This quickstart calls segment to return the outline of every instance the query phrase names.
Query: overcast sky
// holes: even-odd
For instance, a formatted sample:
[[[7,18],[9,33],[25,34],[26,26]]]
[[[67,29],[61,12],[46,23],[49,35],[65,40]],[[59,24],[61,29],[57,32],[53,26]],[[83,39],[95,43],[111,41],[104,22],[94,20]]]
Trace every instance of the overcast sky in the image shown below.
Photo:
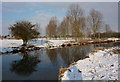
[[[45,2],[47,3],[41,2],[36,2],[38,3],[30,2],[3,2],[2,5],[2,34],[4,35],[9,34],[8,28],[9,26],[17,21],[24,20],[28,20],[34,22],[32,23],[37,23],[41,25],[42,35],[46,34],[45,33],[45,30],[44,30],[49,21],[52,16],[56,16],[60,23],[61,21],[66,14],[66,12],[70,4],[76,4],[80,5],[80,6],[84,11],[86,16],[87,16],[92,8],[93,8],[99,11],[103,14],[103,19],[105,23],[109,24],[113,31],[118,31],[118,3],[116,2],[91,2],[85,3],[81,2],[77,3],[64,2]]]

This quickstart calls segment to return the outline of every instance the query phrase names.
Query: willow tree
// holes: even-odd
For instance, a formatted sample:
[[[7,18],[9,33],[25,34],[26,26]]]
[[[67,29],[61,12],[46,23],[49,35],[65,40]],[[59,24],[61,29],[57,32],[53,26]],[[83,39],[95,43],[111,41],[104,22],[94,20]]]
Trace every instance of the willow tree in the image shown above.
[[[102,15],[99,11],[92,9],[90,12],[90,13],[88,17],[88,22],[90,26],[92,29],[92,31],[94,35],[94,40],[95,38],[95,34],[100,31],[102,24]]]
[[[50,40],[52,38],[50,37],[55,37],[57,34],[57,19],[54,15],[54,17],[52,17],[50,21],[49,22],[49,23],[46,28],[46,35],[49,36]]]
[[[71,4],[67,12],[67,16],[69,17],[71,28],[72,32],[72,36],[75,36],[75,40],[77,41],[77,37],[78,35],[81,22],[81,18],[83,17],[83,11],[79,6],[79,5],[72,4],[72,6]]]
[[[34,39],[33,38],[38,36],[40,33],[37,31],[38,29],[37,30],[38,26],[37,24],[32,24],[31,22],[27,21],[21,21],[19,22],[14,23],[16,24],[10,25],[9,30],[10,30],[12,35],[23,40],[23,45],[25,45],[26,47],[28,40]]]

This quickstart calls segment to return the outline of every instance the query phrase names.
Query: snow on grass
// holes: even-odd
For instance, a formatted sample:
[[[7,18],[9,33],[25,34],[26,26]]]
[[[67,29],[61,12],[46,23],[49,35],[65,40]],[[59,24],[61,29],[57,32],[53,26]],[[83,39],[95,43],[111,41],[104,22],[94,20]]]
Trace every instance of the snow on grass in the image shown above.
[[[60,46],[61,45],[66,42],[70,41],[72,40],[48,40],[37,38],[39,39],[33,39],[28,42],[28,45],[33,45],[37,47],[42,47],[47,48],[45,47],[53,46],[55,48],[56,46],[56,48]],[[10,39],[5,39],[1,40],[0,38],[0,44],[1,42],[0,47],[0,52],[5,52],[9,51],[7,52],[13,51],[13,48],[11,47],[20,47],[23,43],[23,41],[22,40]]]
[[[21,45],[22,45],[23,41],[22,40],[10,39],[2,39],[4,40],[0,40],[0,43],[2,43],[0,46],[0,48],[4,48],[13,47],[17,47]]]
[[[12,51],[14,50],[10,47],[20,47],[18,46],[22,45],[23,41],[22,40],[10,39],[5,39],[1,40],[0,38],[0,44],[1,42],[0,47],[0,52]]]
[[[48,44],[46,45],[51,46],[58,47],[63,44],[67,42],[71,41],[73,40],[48,40]]]
[[[75,63],[78,63],[68,68],[70,70],[65,71],[62,75],[64,76],[60,79],[63,80],[118,80],[118,55],[120,54],[113,53],[113,50],[119,49],[120,51],[120,48],[116,47],[117,48],[105,49],[104,51],[102,50],[97,50],[97,52],[91,53],[89,55],[90,58],[85,58],[87,59],[80,60],[77,62]]]
[[[120,38],[109,38],[106,40],[114,40],[112,41],[120,40]]]
[[[44,40],[38,39],[35,41],[27,43],[30,44],[37,46],[35,47],[43,47],[47,48],[51,46],[52,47],[57,48],[61,45],[67,42],[73,41],[71,40]]]
[[[87,41],[90,42],[95,42],[93,41]]]
[[[44,39],[33,39],[29,41],[28,44],[29,45],[33,45],[37,47],[38,47],[46,43],[46,40]]]
[[[68,43],[71,41],[75,41],[71,39],[67,40],[48,40],[44,38],[45,39],[41,38],[43,39],[39,38],[37,39],[33,39],[28,42],[28,45],[33,45],[37,47],[49,48],[50,46],[50,49],[54,48],[58,48],[59,47],[63,44]],[[13,48],[11,47],[20,47],[23,43],[23,41],[22,40],[10,39],[5,39],[1,40],[0,38],[0,44],[1,42],[0,47],[0,52],[13,51]],[[110,38],[107,40],[119,40],[116,38]],[[94,41],[90,41],[88,42],[92,42]]]

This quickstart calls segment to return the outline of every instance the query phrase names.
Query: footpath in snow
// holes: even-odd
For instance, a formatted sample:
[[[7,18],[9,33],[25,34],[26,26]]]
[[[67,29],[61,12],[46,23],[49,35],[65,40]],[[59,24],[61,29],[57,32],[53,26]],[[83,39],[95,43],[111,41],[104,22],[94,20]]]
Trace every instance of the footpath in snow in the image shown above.
[[[120,64],[118,62],[118,55],[120,55],[120,48],[118,47],[113,47],[115,48],[105,49],[99,49],[94,51],[89,54],[89,58],[88,58],[81,60],[77,61],[76,64],[69,67],[67,69],[64,73],[60,74],[60,78],[58,78],[62,80],[60,81],[65,80],[118,80],[118,78],[120,78],[118,75],[118,71],[120,71]]]

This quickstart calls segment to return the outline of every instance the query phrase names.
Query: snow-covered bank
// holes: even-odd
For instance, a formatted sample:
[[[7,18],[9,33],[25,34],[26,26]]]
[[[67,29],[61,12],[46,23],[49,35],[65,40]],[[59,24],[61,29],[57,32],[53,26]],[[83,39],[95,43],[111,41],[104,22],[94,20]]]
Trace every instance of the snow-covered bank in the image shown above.
[[[2,43],[0,46],[0,48],[4,48],[13,47],[17,47],[23,44],[23,41],[22,40],[12,39],[5,39],[1,40],[0,38],[0,43]]]
[[[18,46],[22,45],[23,41],[22,40],[10,39],[5,39],[1,40],[0,38],[0,44],[1,42],[0,47],[0,52],[5,52],[14,50],[11,48],[13,47],[20,47]]]
[[[44,38],[45,39],[37,38],[39,39],[34,39],[29,41],[28,44],[29,45],[34,45],[36,47],[43,48],[47,48],[51,49],[61,47],[75,45],[83,45],[88,44],[103,43],[108,41],[112,42],[110,41],[116,41],[120,40],[120,39],[114,38],[109,38],[105,40],[97,40],[99,41],[93,40],[89,40],[88,42],[88,39],[80,40],[77,42],[71,39],[67,40],[48,40]],[[1,40],[0,38],[0,44],[1,42],[0,47],[0,53],[3,52],[3,53],[6,52],[10,52],[14,50],[16,48],[14,47],[19,47],[20,49],[20,47],[23,43],[23,41],[22,40],[10,39],[5,39]]]
[[[20,47],[23,43],[24,42],[20,39],[21,40],[13,39],[5,39],[1,40],[0,38],[0,44],[1,42],[0,47],[0,52],[4,52],[2,53],[6,52],[10,52],[14,50],[16,46],[17,47],[20,48]],[[34,39],[32,40],[30,40],[28,44],[28,45],[32,45],[36,46],[43,45],[46,41],[47,40],[35,39],[37,40]]]
[[[37,47],[42,48],[42,47],[44,48],[51,47],[49,46],[56,48],[58,47],[66,42],[72,41],[70,40],[52,40],[38,39],[33,39],[34,40],[30,40],[28,43],[28,45],[33,45]],[[4,52],[2,53],[6,52],[10,52],[14,50],[16,46],[17,47],[20,47],[23,43],[23,41],[22,40],[10,39],[5,39],[1,40],[0,38],[0,44],[1,42],[0,47],[0,52]]]
[[[118,55],[120,55],[120,48],[116,47],[115,48],[105,49],[100,49],[90,53],[89,56],[90,57],[82,60],[78,60],[80,61],[76,62],[76,64],[71,66],[68,68],[67,67],[67,71],[66,71],[62,74],[60,75],[62,76],[61,80],[118,80],[118,71],[120,71],[120,65],[118,65]]]
[[[71,41],[75,41],[73,40],[47,40],[47,43],[44,44],[37,47],[45,47],[49,48],[49,47],[53,48],[57,48],[61,46],[62,44],[71,43]]]
[[[120,40],[120,38],[109,38],[106,40],[110,40],[115,41]]]

